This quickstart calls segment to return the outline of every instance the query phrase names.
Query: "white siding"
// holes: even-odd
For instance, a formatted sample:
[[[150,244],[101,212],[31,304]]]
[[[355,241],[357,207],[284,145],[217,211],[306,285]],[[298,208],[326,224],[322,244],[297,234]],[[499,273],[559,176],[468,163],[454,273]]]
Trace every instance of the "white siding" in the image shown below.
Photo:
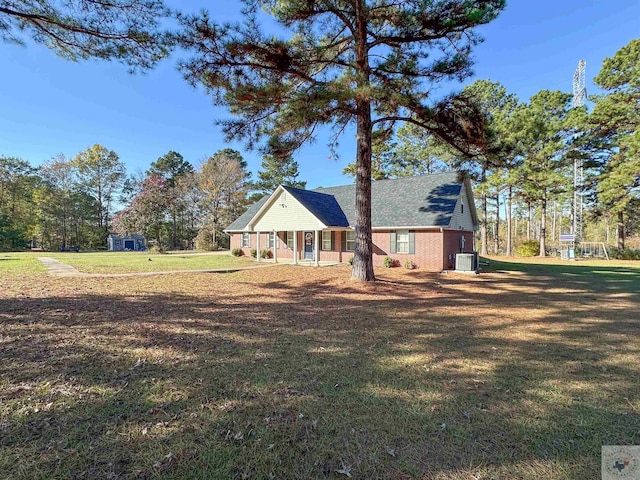
[[[254,231],[282,231],[305,230],[321,230],[326,227],[299,202],[289,193],[282,191],[275,199],[271,199],[263,212],[254,222],[250,227]]]
[[[449,229],[473,231],[473,222],[471,212],[472,207],[470,206],[468,198],[466,194],[466,190],[463,185],[461,194],[454,209],[449,226]]]

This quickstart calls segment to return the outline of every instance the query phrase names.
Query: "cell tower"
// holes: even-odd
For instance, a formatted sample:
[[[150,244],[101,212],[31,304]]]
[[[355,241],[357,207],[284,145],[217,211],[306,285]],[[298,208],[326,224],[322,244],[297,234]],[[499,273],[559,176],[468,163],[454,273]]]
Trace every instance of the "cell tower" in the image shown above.
[[[582,59],[579,62],[573,77],[573,100],[572,107],[580,107],[584,105],[587,98],[585,81],[586,71],[586,61]]]
[[[583,161],[578,154],[574,160],[574,196],[573,219],[573,228],[572,228],[576,243],[582,241],[583,229],[583,186],[584,182],[583,171]],[[582,58],[579,62],[573,77],[573,95],[572,108],[578,108],[584,106],[587,97],[585,81],[586,65],[586,61]]]

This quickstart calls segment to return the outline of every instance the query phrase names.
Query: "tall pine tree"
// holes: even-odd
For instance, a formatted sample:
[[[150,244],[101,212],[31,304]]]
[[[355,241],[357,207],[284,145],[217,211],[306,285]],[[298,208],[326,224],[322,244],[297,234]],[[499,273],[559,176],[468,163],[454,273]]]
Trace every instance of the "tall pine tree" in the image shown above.
[[[181,65],[188,81],[203,85],[219,104],[228,106],[235,119],[221,122],[228,138],[244,138],[252,147],[264,136],[278,135],[291,151],[313,139],[318,125],[333,125],[337,135],[351,124],[356,128],[356,178],[355,251],[352,276],[365,281],[375,280],[372,261],[371,194],[372,142],[374,130],[390,130],[396,122],[409,122],[426,129],[467,153],[483,142],[483,122],[476,109],[462,96],[450,96],[434,102],[434,91],[442,82],[463,79],[471,75],[471,49],[481,40],[472,29],[494,19],[504,7],[505,0],[245,0],[245,22],[240,25],[218,25],[205,13],[184,19],[183,47],[193,52],[193,59]],[[288,37],[264,33],[260,25],[261,12],[271,15]]]

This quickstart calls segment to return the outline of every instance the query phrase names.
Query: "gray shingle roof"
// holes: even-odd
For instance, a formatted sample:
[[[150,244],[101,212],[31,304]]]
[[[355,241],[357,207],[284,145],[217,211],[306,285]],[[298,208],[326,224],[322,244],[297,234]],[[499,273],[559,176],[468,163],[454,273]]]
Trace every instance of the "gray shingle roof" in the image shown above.
[[[445,227],[449,225],[455,207],[464,184],[462,176],[457,172],[444,173],[377,181],[372,182],[372,227],[415,227],[419,226],[428,227]],[[333,195],[345,213],[351,226],[355,225],[355,185],[316,189],[317,192]]]
[[[372,182],[372,227],[448,227],[458,199],[464,186],[464,177],[457,171],[436,174],[377,181]],[[343,186],[316,189],[311,191],[288,187],[282,187],[290,193],[325,225],[333,227],[346,227],[355,225],[355,184]],[[243,230],[249,222],[271,196],[267,195],[249,207],[247,211],[230,225],[226,230],[231,231]]]
[[[349,227],[349,222],[341,206],[333,195],[285,186],[282,187],[302,204],[325,225],[329,227]]]

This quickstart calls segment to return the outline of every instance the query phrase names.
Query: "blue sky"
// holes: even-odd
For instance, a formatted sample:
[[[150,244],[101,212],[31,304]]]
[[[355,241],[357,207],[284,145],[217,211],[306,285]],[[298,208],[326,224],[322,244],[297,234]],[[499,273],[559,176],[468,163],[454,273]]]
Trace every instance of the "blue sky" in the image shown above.
[[[203,92],[188,85],[175,68],[176,58],[171,58],[144,75],[131,75],[121,64],[90,61],[74,63],[57,57],[44,47],[30,44],[26,47],[0,43],[0,155],[21,157],[36,166],[60,153],[70,157],[96,143],[116,151],[131,173],[146,170],[151,162],[171,149],[177,151],[195,165],[221,148],[231,147],[241,151],[255,176],[261,160],[257,153],[246,151],[241,143],[226,143],[214,120],[228,116],[224,110],[213,107],[210,100]],[[573,73],[581,57],[587,61],[587,93],[595,93],[592,81],[604,59],[639,35],[640,2],[633,0],[568,0],[546,1],[512,0],[497,20],[479,29],[486,41],[475,49],[475,76],[466,83],[483,78],[500,82],[523,101],[542,89],[570,91]],[[325,137],[296,154],[300,167],[300,180],[307,180],[309,188],[350,183],[351,179],[340,174],[355,155],[353,132],[347,132],[341,139],[340,160],[330,159]],[[238,19],[239,3],[231,0],[222,6],[217,2],[190,1],[181,3],[182,10],[194,12],[204,7],[212,10],[220,21]],[[452,87],[448,84],[441,93],[448,93]]]

